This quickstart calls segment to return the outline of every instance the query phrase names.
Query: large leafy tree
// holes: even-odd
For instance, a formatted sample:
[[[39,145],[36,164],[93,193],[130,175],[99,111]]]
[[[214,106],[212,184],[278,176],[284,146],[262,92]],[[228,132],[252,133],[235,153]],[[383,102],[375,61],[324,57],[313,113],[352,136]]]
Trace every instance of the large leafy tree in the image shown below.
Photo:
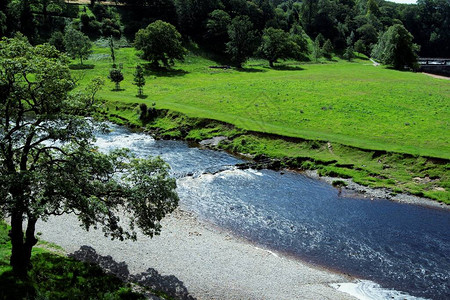
[[[137,159],[125,150],[118,150],[108,154],[102,154],[93,146],[94,127],[86,118],[79,116],[92,108],[91,96],[70,96],[69,92],[74,85],[67,66],[68,60],[51,45],[31,46],[25,38],[5,39],[0,42],[0,218],[9,217],[11,222],[10,234],[12,246],[11,264],[15,273],[25,277],[30,265],[31,250],[36,243],[35,228],[37,220],[74,212],[86,230],[95,225],[101,227],[105,235],[119,239],[130,238],[135,240],[137,227],[150,236],[160,233],[160,219],[176,207],[178,200],[175,180],[168,177],[167,165],[160,159]],[[129,221],[120,220],[118,216],[123,216]],[[99,87],[93,87],[92,94],[97,91]],[[22,227],[25,222],[25,234]]]
[[[300,46],[296,44],[289,34],[280,29],[268,28],[264,30],[262,37],[262,42],[259,48],[259,52],[263,58],[267,59],[271,68],[275,62],[280,59],[284,59],[293,58],[295,59],[300,57],[301,51]]]
[[[82,65],[83,63],[83,59],[87,59],[92,52],[91,47],[92,49],[92,43],[88,37],[81,32],[75,29],[71,26],[69,26],[65,33],[64,38],[64,45],[67,52],[72,58],[79,58]]]
[[[158,20],[148,25],[145,29],[141,29],[136,33],[134,45],[137,49],[142,51],[142,58],[149,61],[156,66],[161,63],[166,67],[173,66],[176,59],[183,60],[186,50],[182,45],[181,35],[174,26],[164,21]]]
[[[388,28],[387,31],[382,34],[378,42],[374,47],[372,53],[373,57],[380,60],[383,64],[391,65],[396,69],[402,69],[406,66],[412,68],[417,63],[417,58],[418,46],[413,43],[413,36],[407,31],[403,25],[397,24]]]
[[[256,31],[253,30],[253,25],[250,20],[247,16],[239,16],[234,18],[228,28],[228,33],[230,41],[226,45],[226,51],[231,57],[232,62],[238,67],[242,67],[242,64],[255,52],[256,48]]]

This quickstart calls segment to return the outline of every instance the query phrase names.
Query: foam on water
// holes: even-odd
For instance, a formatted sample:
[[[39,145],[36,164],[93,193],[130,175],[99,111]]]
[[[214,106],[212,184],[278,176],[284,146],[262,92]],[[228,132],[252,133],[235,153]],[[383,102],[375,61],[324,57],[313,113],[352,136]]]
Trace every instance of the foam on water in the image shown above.
[[[374,282],[367,280],[357,280],[353,282],[343,283],[334,283],[330,285],[338,290],[349,294],[355,297],[360,300],[426,300],[426,298],[417,297],[409,295],[409,294],[393,290],[383,288],[378,284]]]

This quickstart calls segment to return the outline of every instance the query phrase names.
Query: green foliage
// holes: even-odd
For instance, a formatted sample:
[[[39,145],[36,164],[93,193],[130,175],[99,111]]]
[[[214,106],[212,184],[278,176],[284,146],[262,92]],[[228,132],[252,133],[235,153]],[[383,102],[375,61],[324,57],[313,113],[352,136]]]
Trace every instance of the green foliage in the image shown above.
[[[352,46],[348,46],[346,49],[346,50],[344,54],[344,58],[348,60],[349,61],[350,61],[355,57],[354,52],[354,50]]]
[[[174,26],[168,23],[159,20],[150,24],[145,29],[141,29],[136,33],[134,45],[137,49],[142,51],[142,58],[149,61],[154,65],[158,65],[161,63],[166,67],[174,66],[174,60],[183,60],[186,52],[186,50],[182,45],[181,36]]]
[[[323,45],[322,49],[323,55],[325,58],[330,59],[332,58],[333,52],[333,46],[330,40],[328,38]]]
[[[368,15],[372,15],[376,17],[379,17],[381,14],[380,10],[377,3],[376,4],[375,0],[368,0],[367,3],[367,13]]]
[[[320,46],[320,41],[318,37],[317,36],[313,44],[313,48],[312,55],[315,62],[318,62],[319,58],[322,57],[322,50]]]
[[[403,69],[404,67],[415,68],[417,61],[417,56],[418,46],[412,42],[414,37],[407,31],[403,25],[397,24],[388,28],[386,32],[381,36],[378,42],[375,46],[372,52],[373,57],[380,60],[383,64],[391,65],[396,69]]]
[[[58,51],[63,52],[65,51],[64,38],[64,34],[60,31],[57,31],[53,32],[49,40],[49,44],[50,44],[55,47]]]
[[[238,16],[233,19],[231,23],[228,27],[229,42],[226,44],[227,52],[231,57],[231,59],[235,66],[240,68],[254,52],[256,49],[256,31],[253,30],[253,25],[250,20],[248,16]]]
[[[207,35],[210,37],[222,38],[227,36],[227,27],[230,22],[231,22],[231,18],[229,14],[226,12],[222,10],[215,10],[209,14],[208,19],[206,25],[207,31]]]
[[[35,223],[41,218],[75,212],[84,228],[88,229],[92,226],[101,226],[105,235],[122,240],[126,238],[136,239],[136,229],[140,228],[144,234],[151,236],[160,232],[160,221],[165,214],[174,210],[178,202],[175,180],[169,177],[168,166],[160,158],[138,159],[125,150],[117,150],[108,154],[99,153],[94,145],[93,126],[83,115],[95,108],[84,100],[91,98],[69,93],[74,86],[65,56],[48,44],[33,47],[24,38],[4,39],[0,43],[0,84],[2,96],[0,102],[0,138],[3,142],[0,147],[0,217],[11,217],[11,241],[12,245],[11,264],[15,273],[25,276],[30,264],[31,250],[37,241],[34,235]],[[125,228],[119,221],[119,214],[123,220],[124,211],[130,217]],[[23,222],[27,223],[25,236],[22,230]],[[94,95],[98,89],[96,84],[91,90]]]
[[[277,61],[278,59],[299,58],[301,53],[301,47],[295,43],[289,34],[280,29],[268,28],[263,31],[262,41],[261,45],[258,50],[262,57],[268,60],[270,67],[273,67],[273,63]]]
[[[332,183],[333,186],[339,188],[347,186],[347,183],[345,181],[341,180],[334,180]]]
[[[215,10],[209,14],[206,25],[206,32],[205,36],[214,50],[221,52],[225,51],[225,44],[228,39],[228,26],[231,22],[231,18],[229,14],[222,10]]]
[[[134,74],[134,83],[132,83],[138,87],[138,96],[142,96],[143,94],[143,87],[144,87],[146,82],[145,79],[144,74],[144,70],[142,66],[141,65],[137,65],[136,68],[136,70]]]
[[[7,24],[6,26],[7,19],[6,14],[5,16],[4,12],[0,11],[0,36],[5,36],[7,31]]]
[[[114,68],[110,70],[108,77],[111,81],[115,83],[115,90],[118,91],[120,90],[120,82],[124,80],[124,78],[123,74],[121,70],[116,68]]]
[[[378,31],[373,25],[369,23],[365,23],[356,30],[357,33],[359,37],[359,40],[361,44],[360,50],[365,50],[363,51],[357,51],[366,55],[370,55],[370,53],[374,45],[377,43],[378,39]]]
[[[355,42],[354,49],[356,52],[364,54],[367,53],[366,48],[366,46],[365,46],[363,41],[362,40],[358,40]]]
[[[293,25],[290,31],[290,36],[292,40],[300,49],[299,57],[300,59],[304,59],[306,60],[308,55],[310,54],[309,43],[310,39],[301,26],[297,24]]]
[[[82,65],[83,63],[83,59],[87,59],[92,52],[91,47],[92,49],[92,44],[88,37],[81,32],[75,29],[71,26],[67,26],[67,28],[64,37],[64,46],[68,54],[73,58],[79,58]]]

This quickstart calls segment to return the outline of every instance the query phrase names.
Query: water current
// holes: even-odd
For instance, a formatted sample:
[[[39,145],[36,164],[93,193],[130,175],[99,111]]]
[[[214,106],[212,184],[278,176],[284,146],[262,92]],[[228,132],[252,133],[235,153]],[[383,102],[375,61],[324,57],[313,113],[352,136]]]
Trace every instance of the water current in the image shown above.
[[[224,152],[199,149],[178,141],[154,140],[151,136],[141,133],[134,133],[125,128],[111,125],[111,133],[98,134],[97,144],[103,152],[118,147],[127,147],[140,157],[160,155],[171,167],[171,173],[177,180],[180,205],[185,209],[196,213],[199,218],[230,231],[263,247],[280,252],[379,284],[385,289],[401,291],[414,296],[432,299],[450,299],[450,211],[440,210],[382,200],[342,197],[337,190],[327,184],[294,172],[277,172],[269,170],[239,170],[233,166],[243,161]],[[378,292],[380,298],[398,299],[413,298],[404,294],[386,293]],[[367,286],[367,281],[362,281],[363,286]]]

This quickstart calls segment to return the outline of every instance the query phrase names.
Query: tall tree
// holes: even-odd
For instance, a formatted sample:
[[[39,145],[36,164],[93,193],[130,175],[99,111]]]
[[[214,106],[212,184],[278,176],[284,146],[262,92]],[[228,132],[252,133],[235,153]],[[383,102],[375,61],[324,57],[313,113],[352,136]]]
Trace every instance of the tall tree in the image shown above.
[[[181,35],[174,26],[168,23],[159,20],[150,24],[144,29],[140,29],[136,34],[134,44],[137,50],[142,50],[142,58],[149,61],[157,67],[161,62],[166,67],[173,66],[176,59],[183,60],[186,50],[182,45]]]
[[[138,227],[145,234],[151,236],[160,232],[160,221],[166,213],[170,212],[176,207],[178,200],[175,180],[169,177],[167,165],[160,159],[137,159],[125,150],[118,150],[104,155],[94,147],[93,124],[81,115],[90,109],[87,98],[68,94],[74,85],[67,64],[69,60],[49,44],[33,47],[24,39],[3,39],[0,43],[0,218],[9,217],[11,222],[10,236],[12,245],[11,263],[14,273],[25,278],[30,267],[31,250],[36,243],[35,228],[37,220],[70,213],[75,213],[85,229],[95,226],[101,227],[105,235],[122,240],[126,238],[136,239]],[[26,227],[25,234],[22,229],[25,222]]]
[[[413,37],[406,29],[403,25],[397,24],[388,28],[386,32],[383,33],[378,42],[373,49],[372,54],[373,57],[380,60],[383,64],[391,65],[396,69],[402,69],[406,66],[412,68],[416,65],[417,59],[418,46],[411,41],[413,41]]]
[[[87,59],[92,52],[91,47],[92,49],[92,43],[86,35],[70,26],[68,26],[64,36],[64,45],[67,53],[73,58],[79,58],[82,65],[83,63],[83,59]]]
[[[134,75],[134,83],[132,83],[138,87],[138,96],[142,96],[143,94],[143,86],[144,88],[146,81],[145,83],[144,71],[143,67],[141,65],[137,65],[136,68]]]
[[[230,41],[226,45],[227,49],[227,53],[230,55],[233,62],[237,67],[241,68],[244,62],[255,52],[256,48],[256,31],[253,30],[253,25],[250,20],[247,16],[239,16],[234,18],[228,28],[228,33]]]

